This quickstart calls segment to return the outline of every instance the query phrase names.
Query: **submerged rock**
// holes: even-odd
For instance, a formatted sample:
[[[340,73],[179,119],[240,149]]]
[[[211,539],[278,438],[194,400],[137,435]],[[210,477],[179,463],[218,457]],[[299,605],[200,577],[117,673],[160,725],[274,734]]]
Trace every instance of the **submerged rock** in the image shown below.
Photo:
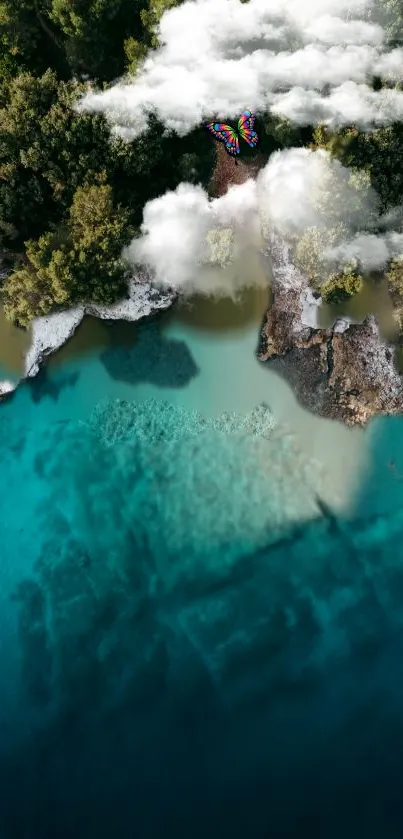
[[[263,323],[258,357],[290,382],[303,406],[321,416],[341,421],[349,425],[365,425],[375,414],[397,414],[403,410],[403,381],[395,366],[395,346],[383,339],[376,318],[368,315],[362,323],[353,323],[345,319],[339,320],[329,329],[315,328],[313,316],[307,317],[309,286],[307,278],[292,262],[291,246],[272,233],[270,244],[270,253],[272,265],[272,302]]]

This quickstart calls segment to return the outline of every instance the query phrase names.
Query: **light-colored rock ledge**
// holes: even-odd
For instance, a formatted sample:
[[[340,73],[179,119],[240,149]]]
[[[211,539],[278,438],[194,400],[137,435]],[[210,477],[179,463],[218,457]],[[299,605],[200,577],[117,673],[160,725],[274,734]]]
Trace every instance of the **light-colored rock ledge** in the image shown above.
[[[37,318],[32,322],[31,333],[32,337],[30,346],[26,354],[24,364],[24,374],[19,381],[13,382],[6,380],[0,381],[0,396],[15,390],[19,383],[26,378],[36,376],[45,358],[54,353],[72,337],[85,315],[89,315],[104,320],[122,320],[134,322],[162,310],[169,308],[176,298],[176,293],[172,291],[160,291],[153,286],[145,273],[138,272],[136,276],[130,279],[128,285],[128,297],[110,306],[106,306],[90,303],[46,316]]]

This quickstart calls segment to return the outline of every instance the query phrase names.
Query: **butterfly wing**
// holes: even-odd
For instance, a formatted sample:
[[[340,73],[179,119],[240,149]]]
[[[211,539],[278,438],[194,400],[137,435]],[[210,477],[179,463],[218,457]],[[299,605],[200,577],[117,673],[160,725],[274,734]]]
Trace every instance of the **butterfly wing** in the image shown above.
[[[224,123],[212,122],[206,123],[206,127],[213,135],[217,139],[225,144],[226,151],[232,156],[236,156],[240,154],[239,140],[235,131],[228,125]]]
[[[241,137],[249,146],[254,147],[256,146],[259,140],[257,133],[254,129],[256,118],[254,114],[249,110],[245,110],[238,119],[238,130]]]

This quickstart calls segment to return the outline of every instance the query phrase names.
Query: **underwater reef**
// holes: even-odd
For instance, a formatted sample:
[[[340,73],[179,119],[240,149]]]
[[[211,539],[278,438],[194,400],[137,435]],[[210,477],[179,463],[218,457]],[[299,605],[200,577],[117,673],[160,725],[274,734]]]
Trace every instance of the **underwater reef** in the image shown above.
[[[390,779],[398,779],[403,743],[401,656],[403,649],[403,511],[345,519],[335,515],[326,499],[326,478],[318,464],[303,457],[293,436],[283,433],[264,404],[245,417],[230,414],[211,419],[153,399],[141,404],[120,401],[100,403],[87,422],[63,422],[32,428],[0,416],[3,491],[0,495],[2,663],[0,678],[0,831],[6,837],[110,837],[148,836],[162,837],[175,830],[179,835],[244,836],[299,836],[308,825],[311,837],[337,838],[347,818],[351,835],[366,825],[366,835],[375,836],[384,807],[398,796]]]

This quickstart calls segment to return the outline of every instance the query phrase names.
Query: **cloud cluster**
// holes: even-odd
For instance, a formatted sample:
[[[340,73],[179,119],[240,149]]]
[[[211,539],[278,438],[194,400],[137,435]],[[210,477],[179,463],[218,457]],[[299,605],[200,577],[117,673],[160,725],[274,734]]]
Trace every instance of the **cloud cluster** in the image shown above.
[[[243,287],[268,282],[256,262],[254,271],[246,262],[247,258],[254,260],[262,243],[260,219],[258,211],[256,183],[252,178],[241,185],[232,186],[224,196],[211,201],[202,187],[184,183],[179,185],[177,189],[147,203],[144,209],[141,236],[133,240],[123,253],[125,259],[132,266],[143,265],[149,269],[157,285],[171,287],[190,295],[196,292],[208,294],[219,293],[231,296]]]
[[[344,167],[326,151],[295,148],[274,153],[256,178],[230,188],[224,196],[211,200],[201,186],[181,184],[177,189],[151,201],[145,205],[140,237],[134,239],[124,254],[130,265],[146,265],[154,275],[156,285],[177,287],[183,294],[204,293],[236,293],[242,286],[268,281],[259,270],[251,269],[251,261],[245,270],[245,258],[257,253],[264,242],[267,229],[276,230],[283,236],[297,243],[309,231],[318,230],[323,232],[320,259],[329,266],[340,267],[355,257],[361,260],[366,269],[379,267],[403,248],[403,234],[387,232],[378,236],[372,231],[402,218],[396,213],[382,220],[378,216],[377,196],[366,181]],[[328,233],[335,230],[341,231],[342,239],[335,247],[327,249]]]
[[[403,92],[396,90],[373,91],[368,83],[374,74],[393,81],[403,80],[403,49],[387,50],[381,5],[375,6],[373,0],[270,0],[250,0],[246,4],[236,0],[189,0],[163,14],[159,28],[160,47],[148,56],[135,80],[125,80],[102,92],[89,92],[79,104],[78,108],[105,113],[116,132],[127,138],[134,138],[145,130],[149,113],[154,112],[168,129],[184,135],[208,117],[235,118],[246,105],[257,111],[271,111],[302,125],[322,121],[332,126],[354,122],[364,128],[403,118]]]
[[[391,258],[399,256],[403,253],[403,233],[395,231],[390,231],[380,235],[365,233],[356,234],[353,238],[333,248],[326,249],[324,253],[324,259],[330,266],[333,262],[336,267],[341,264],[358,262],[364,271],[383,269]]]
[[[114,132],[131,140],[146,130],[149,114],[156,114],[166,128],[183,136],[208,117],[235,118],[245,106],[284,117],[299,125],[325,123],[332,127],[354,124],[365,129],[403,119],[403,93],[392,84],[403,79],[403,48],[388,48],[387,31],[399,35],[388,0],[248,0],[188,0],[163,14],[158,33],[161,46],[148,55],[135,79],[125,79],[102,92],[90,91],[76,107],[106,114]],[[293,240],[310,259],[325,272],[357,259],[366,270],[381,268],[403,248],[401,207],[380,219],[374,190],[325,152],[293,149],[274,154],[256,179],[231,188],[223,197],[211,201],[203,189],[186,183],[145,205],[141,235],[124,252],[129,263],[149,266],[158,284],[176,287],[183,292],[234,293],[245,284],[266,281],[261,272],[250,267],[269,228]],[[392,83],[387,87],[373,91],[371,80],[376,75]]]

